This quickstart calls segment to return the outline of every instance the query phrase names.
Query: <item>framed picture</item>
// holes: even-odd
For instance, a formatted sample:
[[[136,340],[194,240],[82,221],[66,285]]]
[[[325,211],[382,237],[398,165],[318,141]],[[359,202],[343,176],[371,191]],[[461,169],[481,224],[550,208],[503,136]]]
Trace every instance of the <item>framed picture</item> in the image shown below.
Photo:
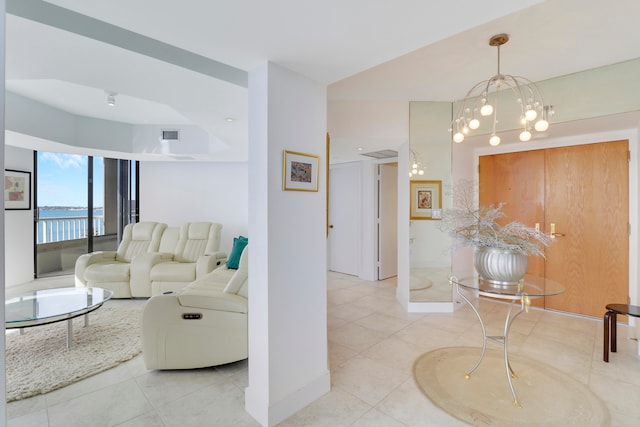
[[[285,150],[283,160],[283,190],[303,191],[318,192],[319,163],[319,156]]]
[[[442,181],[410,181],[410,219],[423,220],[441,219],[442,197]]]
[[[6,210],[27,210],[31,209],[31,191],[30,182],[31,174],[30,172],[6,169],[4,179],[4,205]]]

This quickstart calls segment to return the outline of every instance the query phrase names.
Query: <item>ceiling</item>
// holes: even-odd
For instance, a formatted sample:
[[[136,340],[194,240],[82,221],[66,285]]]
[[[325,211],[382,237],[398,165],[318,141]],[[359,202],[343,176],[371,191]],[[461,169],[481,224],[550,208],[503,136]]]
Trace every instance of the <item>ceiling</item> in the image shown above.
[[[549,1],[527,0],[460,0],[456,2],[357,0],[302,1],[298,0],[237,0],[230,2],[195,0],[111,0],[107,2],[88,2],[84,0],[7,0],[6,39],[6,89],[74,114],[134,124],[195,125],[205,130],[215,142],[206,159],[246,161],[248,132],[247,73],[268,60],[328,86],[329,109],[341,102],[364,102],[450,101],[461,99],[472,85],[495,74],[496,51],[486,43],[493,34],[508,33],[511,39],[502,49],[502,71],[538,81],[640,57],[640,27],[636,22],[640,9],[638,0],[557,0]],[[332,133],[332,149],[336,157],[357,156],[356,146],[368,143],[366,131],[357,137]],[[390,136],[380,148],[395,149],[400,141]],[[106,106],[107,93],[117,93],[115,107]]]

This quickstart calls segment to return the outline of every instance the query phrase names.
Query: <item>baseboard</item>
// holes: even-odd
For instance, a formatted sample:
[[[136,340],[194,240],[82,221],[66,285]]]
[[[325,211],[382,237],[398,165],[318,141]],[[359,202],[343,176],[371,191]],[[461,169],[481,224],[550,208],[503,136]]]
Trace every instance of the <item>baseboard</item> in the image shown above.
[[[311,382],[277,402],[269,405],[268,398],[261,394],[256,390],[249,387],[245,390],[245,410],[264,427],[272,427],[294,414],[330,391],[330,374],[328,370]]]
[[[409,302],[406,310],[410,313],[449,313],[454,311],[454,306],[453,302]]]

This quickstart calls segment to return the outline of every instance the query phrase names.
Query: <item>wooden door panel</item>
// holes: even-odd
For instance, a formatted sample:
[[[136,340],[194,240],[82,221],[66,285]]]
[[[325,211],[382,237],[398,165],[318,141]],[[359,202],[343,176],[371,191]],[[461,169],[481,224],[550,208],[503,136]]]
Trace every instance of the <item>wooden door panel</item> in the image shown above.
[[[500,222],[504,225],[509,222],[518,221],[533,228],[537,222],[542,228],[544,220],[544,150],[539,150],[486,156],[479,157],[479,202],[481,206],[504,204],[503,210],[507,216]],[[537,276],[544,276],[544,258],[531,255],[528,259],[528,273]],[[540,307],[544,306],[544,299],[533,300],[533,305]]]
[[[617,302],[626,303],[628,296],[628,246],[629,242],[628,223],[628,141],[618,141],[546,150],[546,182],[545,191],[546,221],[545,228],[548,232],[553,222],[556,226],[556,231],[565,235],[557,238],[547,251],[546,272],[547,277],[565,284],[567,291],[562,295],[546,299],[546,307],[553,309],[597,317],[601,317],[606,303]]]

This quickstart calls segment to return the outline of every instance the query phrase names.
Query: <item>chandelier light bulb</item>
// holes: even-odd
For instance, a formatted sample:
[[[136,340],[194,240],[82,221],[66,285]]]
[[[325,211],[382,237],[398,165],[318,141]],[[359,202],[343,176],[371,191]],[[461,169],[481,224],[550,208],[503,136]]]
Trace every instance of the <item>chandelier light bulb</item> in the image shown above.
[[[490,145],[494,146],[498,146],[501,142],[500,137],[494,134],[490,139],[489,141]]]
[[[464,139],[464,134],[460,132],[456,132],[453,136],[453,138],[454,142],[459,143],[461,143]]]
[[[524,131],[520,133],[519,137],[520,141],[525,142],[529,141],[530,140],[532,135],[531,134],[528,130],[524,130]]]
[[[416,162],[415,161],[412,165],[412,169],[417,169],[418,166]]]
[[[532,121],[536,119],[537,115],[537,113],[535,109],[528,109],[525,113],[525,117],[527,121]]]
[[[536,122],[534,126],[536,131],[542,132],[547,130],[549,128],[549,124],[547,120],[541,119]]]
[[[465,125],[462,129],[462,133],[465,134],[465,135],[469,133],[469,128]]]
[[[480,114],[483,116],[488,116],[492,114],[493,112],[493,108],[490,104],[486,104],[482,106],[480,110]]]
[[[471,120],[468,125],[470,129],[472,129],[474,130],[479,128],[480,124],[479,120],[475,118]]]
[[[418,171],[418,175],[424,175],[424,169],[423,171],[422,169]]]
[[[418,171],[417,168],[413,168],[415,169],[412,169],[412,174],[417,174]]]

